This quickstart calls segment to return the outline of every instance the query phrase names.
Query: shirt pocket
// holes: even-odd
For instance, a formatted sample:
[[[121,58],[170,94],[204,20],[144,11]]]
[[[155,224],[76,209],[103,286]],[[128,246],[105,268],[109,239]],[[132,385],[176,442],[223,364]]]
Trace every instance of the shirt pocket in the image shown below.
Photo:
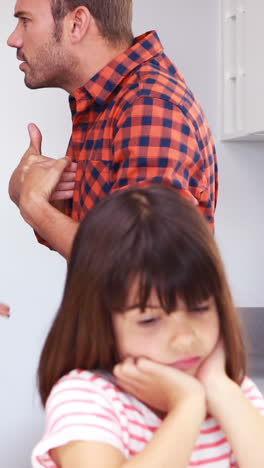
[[[84,161],[78,161],[77,165],[76,180],[73,202],[73,218],[79,221],[83,219],[89,210],[93,208],[96,203],[106,197],[110,193],[112,186],[112,162],[109,161],[89,159]]]

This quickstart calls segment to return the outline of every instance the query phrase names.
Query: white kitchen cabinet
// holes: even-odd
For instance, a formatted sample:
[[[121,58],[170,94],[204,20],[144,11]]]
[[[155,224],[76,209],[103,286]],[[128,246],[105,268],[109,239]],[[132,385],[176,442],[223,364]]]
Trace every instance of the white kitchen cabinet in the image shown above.
[[[221,139],[226,140],[264,140],[264,0],[221,0]]]

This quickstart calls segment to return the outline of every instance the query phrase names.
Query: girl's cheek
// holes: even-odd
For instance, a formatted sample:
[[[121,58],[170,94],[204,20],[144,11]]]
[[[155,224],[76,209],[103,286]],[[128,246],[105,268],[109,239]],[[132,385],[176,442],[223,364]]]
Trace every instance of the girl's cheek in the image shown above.
[[[143,356],[148,357],[151,359],[155,348],[158,348],[154,344],[153,340],[148,340],[142,337],[135,337],[135,338],[125,344],[124,342],[124,344],[126,351],[127,355],[129,355],[135,357],[139,357]]]

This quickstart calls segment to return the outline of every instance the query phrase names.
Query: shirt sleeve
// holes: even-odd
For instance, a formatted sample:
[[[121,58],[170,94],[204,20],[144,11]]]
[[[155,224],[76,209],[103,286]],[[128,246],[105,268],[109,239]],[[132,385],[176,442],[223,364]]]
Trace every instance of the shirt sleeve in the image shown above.
[[[252,404],[254,406],[259,410],[262,415],[264,415],[264,398],[262,394],[256,385],[252,380],[247,377],[246,377],[243,382],[241,386],[241,388],[244,393],[246,397]]]
[[[155,182],[164,183],[177,189],[185,196],[201,209],[204,215],[214,211],[215,181],[215,149],[212,141],[209,137],[209,128],[203,123],[208,133],[203,142],[198,141],[193,122],[185,116],[181,108],[174,104],[162,99],[153,97],[140,97],[122,114],[118,122],[114,137],[113,148],[114,159],[113,182],[113,191],[137,184],[144,185]],[[203,157],[206,153],[208,158]]]
[[[122,438],[122,432],[120,422],[114,409],[111,403],[111,399],[107,398],[106,393],[103,389],[97,387],[92,380],[86,380],[76,377],[66,377],[57,383],[52,390],[47,402],[46,409],[46,429],[43,437],[33,450],[32,457],[32,462],[33,468],[56,468],[56,465],[49,455],[49,451],[56,447],[61,446],[73,441],[95,441],[110,444],[121,451],[126,456],[125,444]]]

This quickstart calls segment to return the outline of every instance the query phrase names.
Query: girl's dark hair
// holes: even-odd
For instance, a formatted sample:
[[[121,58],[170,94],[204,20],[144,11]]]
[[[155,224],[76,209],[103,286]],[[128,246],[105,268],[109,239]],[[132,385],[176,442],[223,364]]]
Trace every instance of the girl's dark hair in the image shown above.
[[[118,46],[121,43],[132,43],[133,39],[132,26],[132,0],[51,0],[51,10],[56,27],[55,34],[58,41],[60,39],[62,32],[61,22],[67,14],[69,12],[80,6],[85,6],[94,18],[101,34],[108,42]]]
[[[112,323],[112,313],[122,313],[126,306],[129,289],[134,279],[138,281],[139,306],[143,312],[151,291],[155,287],[162,307],[168,314],[177,308],[177,298],[181,298],[191,308],[212,295],[215,299],[220,321],[220,327],[224,342],[227,357],[226,368],[229,377],[240,384],[246,372],[245,348],[242,339],[237,313],[233,304],[222,262],[214,238],[206,221],[194,206],[176,191],[160,185],[154,185],[147,188],[134,188],[117,192],[98,203],[81,224],[73,245],[62,302],[48,336],[41,355],[39,367],[39,390],[44,405],[52,387],[59,378],[73,369],[103,369],[111,371],[118,359]]]

